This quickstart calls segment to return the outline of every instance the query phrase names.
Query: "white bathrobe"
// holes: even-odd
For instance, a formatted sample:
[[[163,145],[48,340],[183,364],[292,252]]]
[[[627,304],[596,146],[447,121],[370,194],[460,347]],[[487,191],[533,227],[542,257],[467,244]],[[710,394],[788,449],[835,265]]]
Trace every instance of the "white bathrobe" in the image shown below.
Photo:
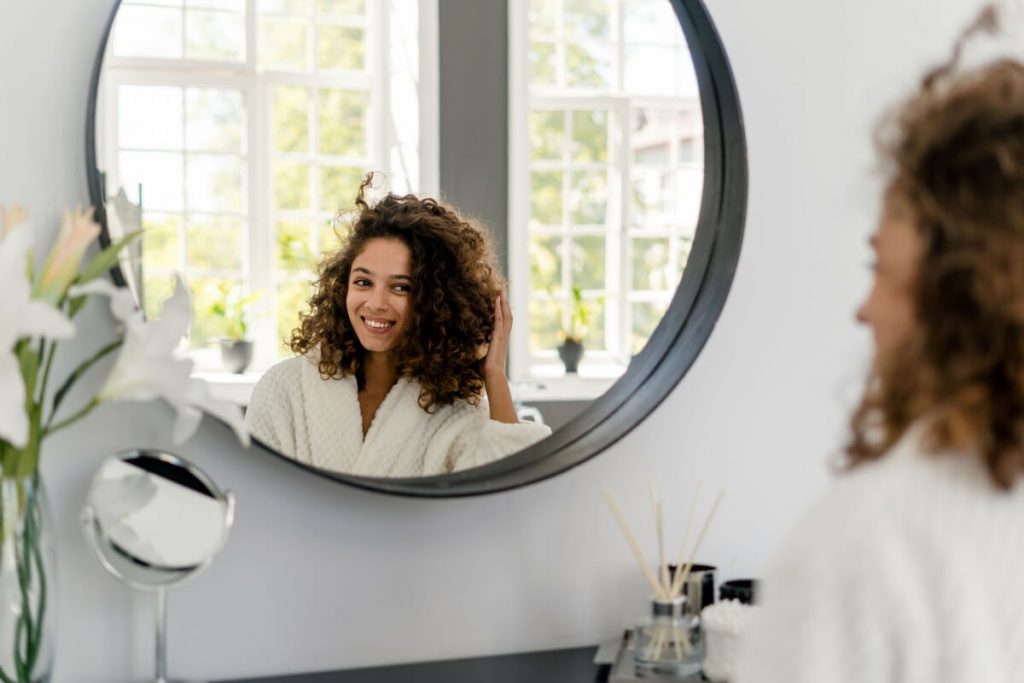
[[[322,379],[315,361],[303,355],[280,362],[268,370],[254,388],[245,418],[252,435],[289,457],[321,469],[364,476],[407,477],[443,474],[488,463],[516,452],[550,435],[550,427],[530,422],[508,424],[489,419],[488,403],[483,399],[476,407],[463,400],[451,405],[435,405],[430,415],[418,405],[420,386],[414,379],[400,378],[381,403],[364,438],[356,377]]]

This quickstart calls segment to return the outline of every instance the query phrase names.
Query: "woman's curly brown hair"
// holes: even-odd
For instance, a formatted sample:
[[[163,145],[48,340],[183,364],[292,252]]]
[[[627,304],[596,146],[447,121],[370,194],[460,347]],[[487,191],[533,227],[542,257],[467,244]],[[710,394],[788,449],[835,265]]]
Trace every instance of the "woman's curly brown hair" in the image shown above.
[[[1007,490],[1024,470],[1024,64],[1004,59],[965,73],[954,73],[964,41],[978,31],[995,29],[995,15],[988,9],[957,43],[950,62],[927,75],[920,89],[879,128],[879,153],[888,173],[888,198],[908,208],[923,248],[914,294],[918,335],[873,370],[864,396],[851,421],[852,435],[846,450],[849,465],[880,458],[916,420],[927,417],[929,450],[973,450],[981,455],[997,487]]]
[[[398,239],[411,251],[411,320],[403,338],[394,350],[398,374],[416,379],[421,387],[419,405],[428,412],[437,404],[451,404],[460,399],[477,405],[484,386],[480,363],[481,349],[489,342],[494,323],[494,301],[506,285],[497,266],[492,242],[484,228],[434,199],[388,194],[372,205],[364,196],[373,179],[372,172],[364,179],[356,199],[356,211],[339,250],[321,261],[312,297],[308,300],[309,312],[300,315],[300,326],[291,332],[290,347],[295,353],[319,352],[319,371],[325,378],[354,375],[360,378],[364,351],[348,317],[346,302],[353,262],[371,239]]]

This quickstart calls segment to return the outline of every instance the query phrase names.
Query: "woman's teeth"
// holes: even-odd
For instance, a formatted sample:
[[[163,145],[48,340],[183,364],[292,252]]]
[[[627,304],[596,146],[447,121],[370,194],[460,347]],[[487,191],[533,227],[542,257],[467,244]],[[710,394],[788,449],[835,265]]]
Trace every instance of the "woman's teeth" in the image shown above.
[[[364,318],[364,323],[369,327],[374,329],[383,330],[388,328],[392,326],[395,322],[387,321],[379,321],[369,320]]]

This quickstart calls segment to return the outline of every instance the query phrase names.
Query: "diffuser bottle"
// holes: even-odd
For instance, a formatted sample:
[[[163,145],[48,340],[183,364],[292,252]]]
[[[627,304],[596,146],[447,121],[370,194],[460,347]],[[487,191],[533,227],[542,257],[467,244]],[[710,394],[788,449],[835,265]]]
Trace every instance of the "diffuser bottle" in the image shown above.
[[[641,621],[635,629],[634,648],[635,671],[637,676],[682,677],[699,674],[701,666],[699,627],[696,619],[688,619],[685,611],[686,597],[680,596],[670,600],[653,598],[651,616]]]

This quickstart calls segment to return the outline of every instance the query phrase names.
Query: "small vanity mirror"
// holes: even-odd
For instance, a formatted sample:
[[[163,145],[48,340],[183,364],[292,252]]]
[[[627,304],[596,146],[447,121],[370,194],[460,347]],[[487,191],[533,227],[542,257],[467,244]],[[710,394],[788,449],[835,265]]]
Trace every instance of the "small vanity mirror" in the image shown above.
[[[220,490],[203,471],[180,457],[160,451],[130,450],[105,459],[94,477],[82,515],[85,534],[104,568],[135,589],[155,591],[157,642],[156,681],[166,681],[165,655],[166,589],[194,576],[207,567],[225,542],[233,522],[235,497],[229,492]]]

